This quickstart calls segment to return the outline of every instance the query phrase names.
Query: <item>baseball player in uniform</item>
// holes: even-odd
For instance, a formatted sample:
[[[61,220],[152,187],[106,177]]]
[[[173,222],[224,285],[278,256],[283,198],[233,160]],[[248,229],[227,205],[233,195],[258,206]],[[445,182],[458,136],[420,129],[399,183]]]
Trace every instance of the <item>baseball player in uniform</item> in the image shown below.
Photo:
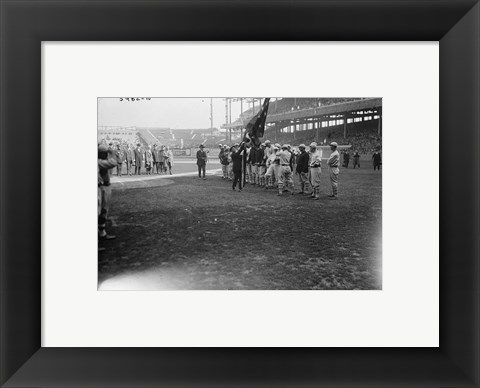
[[[310,198],[317,200],[319,199],[320,178],[321,172],[321,158],[322,154],[317,148],[317,143],[313,141],[310,145],[309,160],[309,181],[312,187],[312,192]]]
[[[265,154],[265,144],[261,142],[260,148],[257,150],[256,155],[257,180],[257,184],[261,186],[265,186],[265,177],[266,167],[264,158]]]
[[[247,149],[249,149],[247,160],[248,166],[248,177],[249,183],[255,185],[257,181],[258,169],[257,165],[256,164],[256,158],[257,150],[253,145]]]
[[[336,200],[338,197],[338,184],[339,164],[340,156],[337,150],[338,145],[336,142],[332,142],[330,145],[332,152],[327,162],[329,168],[330,176],[330,180],[332,187],[332,195],[329,195],[330,198]]]
[[[278,150],[277,146],[272,146],[274,147],[271,147],[273,152],[269,155],[266,161],[266,165],[267,169],[265,174],[265,178],[266,184],[265,189],[272,188],[274,187],[273,180],[274,182],[274,177],[276,174],[278,178],[278,172],[279,172],[277,167],[279,167],[278,161],[276,153],[278,152]]]
[[[280,151],[278,153],[279,166],[278,187],[278,193],[277,195],[281,196],[285,187],[287,191],[291,191],[292,196],[294,193],[294,182],[293,182],[291,166],[290,164],[292,156],[291,152],[288,149],[288,144],[283,144]]]

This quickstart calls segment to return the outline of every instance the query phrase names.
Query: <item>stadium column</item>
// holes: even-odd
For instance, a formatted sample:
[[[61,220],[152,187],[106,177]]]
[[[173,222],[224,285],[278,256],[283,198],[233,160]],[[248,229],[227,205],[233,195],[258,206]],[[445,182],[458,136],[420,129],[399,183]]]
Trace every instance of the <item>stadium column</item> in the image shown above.
[[[347,119],[347,114],[345,111],[344,118],[344,139],[346,139],[347,135],[347,123],[348,117]]]

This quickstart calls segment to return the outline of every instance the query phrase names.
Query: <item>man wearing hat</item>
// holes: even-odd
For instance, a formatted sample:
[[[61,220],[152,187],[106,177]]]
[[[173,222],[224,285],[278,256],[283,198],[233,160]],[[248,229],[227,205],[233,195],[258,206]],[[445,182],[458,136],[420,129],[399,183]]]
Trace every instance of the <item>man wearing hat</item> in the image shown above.
[[[256,156],[257,150],[253,144],[252,146],[248,148],[247,168],[248,174],[248,182],[251,184],[255,185],[257,181],[258,169],[256,163]]]
[[[312,192],[310,198],[317,200],[319,199],[320,178],[321,174],[321,160],[322,154],[317,148],[317,143],[313,141],[310,145],[309,160],[309,181],[312,187]]]
[[[300,153],[297,160],[296,171],[299,177],[300,184],[301,188],[300,194],[305,194],[306,191],[308,191],[308,175],[309,155],[306,151],[306,147],[305,144],[300,144],[299,147]]]
[[[281,146],[281,151],[278,152],[279,166],[278,189],[278,193],[277,195],[281,196],[283,192],[284,186],[288,192],[291,190],[291,194],[294,195],[294,184],[292,176],[292,171],[290,166],[290,162],[293,155],[288,151],[288,146],[289,145],[285,144]]]
[[[198,177],[199,179],[203,177],[204,181],[206,179],[205,174],[207,159],[207,154],[204,150],[204,145],[200,143],[199,149],[196,154],[198,170]]]
[[[158,161],[159,155],[157,146],[156,142],[153,146],[152,153],[152,158],[153,160],[152,165],[152,169],[154,174],[157,173],[158,175],[159,167],[159,159]]]
[[[145,163],[146,173],[147,175],[151,175],[153,159],[152,146],[150,145],[148,145],[147,149],[145,152]]]
[[[239,147],[238,143],[231,147],[232,169],[234,176],[233,180],[232,189],[235,191],[237,183],[239,184],[239,191],[242,191],[242,152],[245,148],[245,143],[242,143]]]
[[[261,143],[259,148],[256,153],[256,163],[255,163],[257,174],[257,179],[256,183],[261,186],[265,186],[265,178],[266,166],[264,157],[265,155],[265,143]]]
[[[279,171],[279,160],[277,155],[279,148],[275,145],[271,147],[273,152],[268,156],[266,163],[266,167],[265,180],[266,182],[265,189],[272,188],[274,187],[275,176],[278,181]]]
[[[141,166],[143,162],[144,158],[143,157],[143,151],[140,146],[140,143],[138,143],[137,146],[134,151],[135,159],[135,173],[136,175],[140,175],[141,173]]]
[[[135,159],[134,152],[132,149],[132,148],[131,144],[128,144],[127,149],[125,152],[126,160],[126,164],[128,177],[129,176],[133,175],[131,171],[132,165]]]
[[[338,184],[339,164],[340,156],[337,150],[338,145],[335,141],[329,144],[332,152],[327,162],[330,172],[330,180],[332,187],[332,195],[329,195],[330,198],[336,200],[338,197]]]
[[[229,166],[228,156],[229,152],[228,151],[228,146],[224,144],[223,149],[221,152],[221,159],[220,159],[222,167],[222,175],[223,173],[222,179],[228,179],[228,164]]]
[[[123,163],[125,159],[125,154],[123,149],[122,149],[120,144],[117,144],[115,154],[117,162],[117,167],[116,165],[117,171],[117,176],[121,178],[122,174]]]
[[[224,149],[222,144],[219,144],[218,147],[219,147],[219,151],[218,155],[219,161],[222,166],[222,170],[223,170],[222,157],[223,159]],[[222,176],[222,179],[224,179],[224,176]]]

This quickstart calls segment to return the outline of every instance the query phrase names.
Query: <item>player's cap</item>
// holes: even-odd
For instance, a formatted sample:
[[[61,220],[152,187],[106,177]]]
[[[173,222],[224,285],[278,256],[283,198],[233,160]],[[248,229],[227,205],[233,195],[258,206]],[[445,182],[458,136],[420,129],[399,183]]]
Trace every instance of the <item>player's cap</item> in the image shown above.
[[[100,144],[98,147],[98,152],[108,152],[108,147],[104,144]]]
[[[312,142],[310,145],[310,147],[315,148],[317,147],[317,143],[316,142]]]
[[[301,144],[297,147],[300,148],[306,149],[304,148],[306,148],[305,144]]]
[[[279,143],[275,143],[275,145],[274,146],[279,149],[280,147],[281,149],[281,145]]]
[[[270,144],[271,143],[270,140],[266,140],[265,143],[266,144]]]
[[[331,141],[330,146],[338,147],[338,143],[336,142],[332,142]]]
[[[286,144],[284,144],[280,147],[283,149],[288,149],[288,145]]]
[[[222,144],[217,145],[220,147],[222,147]]]
[[[239,143],[235,143],[234,146],[237,147],[239,146]]]
[[[265,143],[261,143],[260,145],[261,147],[265,147]]]
[[[287,144],[287,148],[290,149],[292,148],[290,144]]]
[[[201,143],[199,147],[201,148],[204,148],[204,145],[202,144]]]

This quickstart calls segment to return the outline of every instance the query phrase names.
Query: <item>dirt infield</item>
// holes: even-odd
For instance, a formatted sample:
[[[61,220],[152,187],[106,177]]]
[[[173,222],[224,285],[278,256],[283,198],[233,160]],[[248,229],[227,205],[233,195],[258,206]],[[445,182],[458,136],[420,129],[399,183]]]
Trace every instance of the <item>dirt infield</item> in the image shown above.
[[[313,201],[299,195],[277,197],[274,190],[265,191],[249,184],[242,193],[232,191],[230,182],[222,180],[219,175],[209,175],[206,181],[190,176],[168,177],[146,181],[139,180],[114,184],[109,232],[116,235],[117,239],[100,243],[106,250],[100,253],[98,265],[100,289],[236,289],[292,290],[343,289],[382,289],[381,232],[382,174],[370,167],[359,169],[341,169],[339,181],[339,200],[333,201],[326,197],[330,192],[328,176],[325,170],[320,201]]]

